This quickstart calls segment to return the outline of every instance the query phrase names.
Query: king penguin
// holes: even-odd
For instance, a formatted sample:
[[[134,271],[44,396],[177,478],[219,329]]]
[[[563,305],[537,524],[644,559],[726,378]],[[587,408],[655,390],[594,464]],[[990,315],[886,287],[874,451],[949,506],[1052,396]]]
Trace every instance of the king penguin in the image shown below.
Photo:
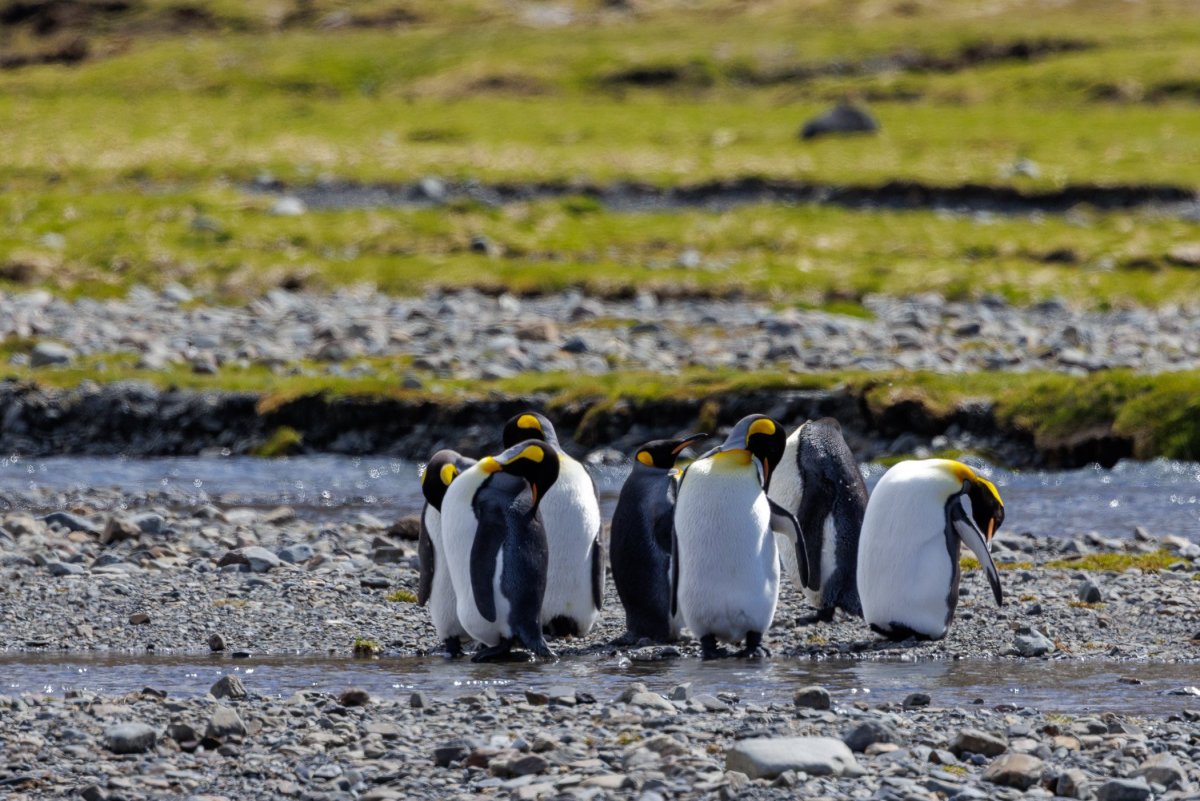
[[[457,617],[456,598],[445,556],[441,528],[441,506],[448,487],[456,476],[476,463],[474,459],[467,458],[452,450],[440,450],[431,457],[422,475],[421,486],[426,502],[422,513],[418,550],[420,570],[417,598],[418,605],[428,605],[432,621],[438,636],[443,642],[450,657],[459,657],[462,653],[462,639],[467,635]]]
[[[915,638],[934,640],[944,638],[957,607],[960,576],[960,543],[966,544],[982,566],[998,606],[1003,603],[999,575],[989,553],[989,541],[1004,519],[1004,504],[995,486],[963,463],[942,459],[901,461],[886,472],[873,490],[866,508],[859,547],[857,579],[865,620],[874,631],[892,640]]]
[[[688,465],[680,480],[675,508],[672,562],[673,614],[678,612],[689,629],[700,641],[704,660],[729,655],[717,642],[745,642],[737,657],[770,656],[761,639],[773,620],[778,595],[780,570],[775,530],[791,538],[790,546],[804,559],[803,537],[795,517],[770,500],[765,492],[785,447],[785,433],[780,425],[765,415],[751,415],[742,419],[731,431],[724,444]]]
[[[505,448],[527,439],[544,440],[557,454],[560,466],[558,480],[542,502],[542,513],[549,545],[549,564],[542,618],[546,635],[551,637],[580,636],[587,634],[598,620],[603,598],[604,576],[604,555],[600,539],[601,521],[598,494],[595,483],[583,465],[563,451],[553,426],[547,418],[538,413],[527,412],[515,416],[506,423],[502,434]]]
[[[558,455],[543,442],[530,440],[513,446],[496,457],[486,457],[460,474],[448,487],[442,505],[442,537],[456,597],[458,618],[467,633],[487,647],[474,654],[472,661],[481,662],[505,657],[517,641],[537,656],[554,657],[542,634],[541,611],[546,584],[549,548],[538,505],[557,479],[559,468]]]
[[[679,472],[675,467],[676,459],[690,445],[705,438],[707,434],[696,434],[680,439],[651,441],[642,446],[635,454],[630,474],[623,485],[613,514],[609,547],[612,576],[626,615],[626,632],[620,642],[632,644],[643,638],[662,643],[677,640],[681,623],[671,613],[670,568],[672,526]]]
[[[805,535],[809,574],[801,577],[797,556],[780,541],[779,546],[785,568],[797,588],[804,593],[818,613],[803,622],[831,621],[837,607],[851,615],[862,617],[862,610],[857,588],[857,565],[859,540],[868,494],[857,464],[842,435],[840,424],[831,417],[804,423],[788,437],[782,460],[772,479],[769,495],[781,506],[795,514]]]

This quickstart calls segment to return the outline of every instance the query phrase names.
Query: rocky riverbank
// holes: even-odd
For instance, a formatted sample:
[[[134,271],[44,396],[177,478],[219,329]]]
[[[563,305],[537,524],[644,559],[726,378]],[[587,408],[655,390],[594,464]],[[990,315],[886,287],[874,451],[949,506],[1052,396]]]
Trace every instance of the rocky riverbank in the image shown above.
[[[341,521],[299,516],[292,510],[219,509],[211,506],[188,510],[148,507],[88,514],[86,508],[40,516],[10,511],[0,519],[0,644],[9,649],[207,651],[210,638],[218,634],[229,649],[257,653],[351,653],[357,639],[371,640],[388,655],[421,655],[438,644],[426,612],[413,604],[417,578],[414,519],[389,524],[366,513]],[[1193,639],[1200,628],[1200,546],[1176,537],[1159,539],[1148,534],[1114,541],[1090,534],[1050,539],[1010,532],[997,537],[994,553],[1003,570],[1006,606],[995,609],[980,573],[967,571],[957,621],[944,642],[896,646],[875,639],[857,619],[839,619],[833,624],[804,627],[794,623],[811,612],[791,586],[784,587],[769,645],[777,655],[817,658],[1056,656],[1196,661],[1200,656]],[[563,656],[612,653],[623,630],[623,614],[610,585],[603,624],[587,638],[557,643]],[[668,653],[696,657],[698,645],[685,640]]]
[[[150,799],[169,794],[198,799],[269,797],[325,799],[477,798],[676,799],[794,798],[967,799],[1063,796],[1102,799],[1184,799],[1196,785],[1200,718],[1181,687],[1178,714],[1067,714],[1022,703],[1022,695],[985,705],[947,703],[935,687],[884,704],[797,684],[769,700],[681,685],[649,689],[630,678],[618,687],[568,677],[568,661],[541,670],[563,672],[562,686],[486,685],[423,691],[264,692],[250,672],[219,680],[205,697],[138,680],[128,693],[0,694],[0,794],[12,798]],[[93,507],[78,497],[73,510],[42,515],[10,510],[0,518],[0,642],[5,650],[71,656],[91,652],[224,654],[211,665],[255,665],[255,657],[273,654],[351,655],[357,649],[442,663],[427,611],[412,604],[417,578],[413,520],[390,524],[366,514],[340,521],[279,509],[155,507],[132,497],[123,505],[104,495]],[[852,619],[801,627],[795,621],[811,611],[788,585],[768,640],[776,663],[810,665],[847,660],[947,660],[991,658],[1009,663],[1074,664],[1103,660],[1134,686],[1142,663],[1200,663],[1200,546],[1175,537],[1138,536],[1117,541],[1082,532],[1060,539],[1001,533],[994,546],[1008,601],[998,610],[977,570],[964,576],[959,613],[946,641],[885,644]],[[602,625],[585,638],[554,643],[563,660],[601,665],[698,661],[699,646],[689,639],[672,646],[619,645],[623,617],[610,581]]]
[[[205,698],[178,699],[153,686],[124,696],[0,697],[9,747],[0,759],[0,785],[8,798],[150,799],[168,795],[199,799],[288,798],[376,801],[419,798],[606,799],[758,799],[762,798],[1007,799],[1054,796],[1117,801],[1188,798],[1200,774],[1194,742],[1200,735],[1200,713],[1188,709],[1164,719],[1119,715],[1063,716],[1009,704],[990,708],[948,708],[928,694],[913,694],[902,704],[833,703],[822,687],[798,688],[793,703],[763,703],[694,693],[685,683],[663,696],[633,682],[616,697],[600,697],[568,685],[548,693],[473,688],[437,698],[425,693],[378,699],[352,687],[339,694],[300,692],[286,698],[266,697],[233,677],[219,680]]]

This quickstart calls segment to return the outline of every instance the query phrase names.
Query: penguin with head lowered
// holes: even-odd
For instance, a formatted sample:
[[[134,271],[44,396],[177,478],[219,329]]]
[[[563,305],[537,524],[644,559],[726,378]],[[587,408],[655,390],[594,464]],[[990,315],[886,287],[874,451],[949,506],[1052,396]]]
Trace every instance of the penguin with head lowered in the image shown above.
[[[868,497],[866,486],[855,460],[842,435],[840,425],[832,417],[804,423],[788,437],[782,460],[773,475],[769,493],[772,499],[795,514],[805,535],[809,573],[801,576],[796,554],[779,541],[783,563],[795,586],[805,594],[818,613],[803,622],[831,621],[837,607],[849,614],[861,617],[862,613],[857,587],[857,570],[859,538]]]
[[[598,620],[603,598],[604,574],[604,556],[600,539],[601,521],[598,494],[595,483],[583,465],[562,450],[553,425],[544,415],[527,411],[512,418],[504,426],[503,441],[506,448],[528,439],[542,440],[556,453],[560,465],[558,480],[542,501],[541,510],[549,545],[549,562],[546,591],[542,609],[542,620],[546,635],[551,637],[580,636],[587,634]]]
[[[671,642],[678,638],[680,625],[678,618],[671,614],[670,565],[673,518],[679,472],[675,468],[676,458],[692,443],[707,438],[707,434],[695,434],[682,439],[651,441],[639,448],[635,455],[630,475],[623,485],[613,514],[609,546],[610,565],[615,585],[626,614],[626,632],[620,642],[633,643],[645,638],[658,642]]]
[[[978,560],[990,584],[997,606],[1003,604],[999,575],[989,553],[989,541],[1004,519],[1004,504],[995,486],[960,462],[943,459],[902,461],[887,471],[874,488],[866,508],[860,541],[857,578],[864,618],[872,630],[892,640],[911,638],[936,640],[944,637],[958,604],[960,574],[960,544],[966,544]]]
[[[723,445],[689,464],[681,477],[675,506],[672,563],[673,613],[678,612],[689,629],[700,641],[704,660],[729,655],[717,642],[745,643],[735,655],[743,658],[770,655],[761,642],[773,619],[778,596],[780,570],[775,531],[783,532],[802,561],[805,553],[800,528],[794,516],[770,500],[765,492],[785,448],[785,433],[779,424],[765,415],[751,415],[742,419],[731,431]],[[800,568],[807,574],[807,563]]]
[[[418,606],[428,604],[432,621],[438,635],[443,641],[449,656],[456,657],[462,654],[462,638],[468,635],[457,618],[457,601],[445,556],[441,525],[441,508],[447,489],[458,474],[475,464],[475,460],[463,456],[452,450],[440,450],[431,457],[422,475],[421,486],[426,502],[422,513],[418,550],[420,568],[417,598]]]
[[[474,655],[472,661],[481,662],[505,657],[517,642],[536,655],[554,657],[542,634],[541,611],[546,584],[549,548],[538,506],[557,478],[560,464],[556,453],[543,442],[530,440],[513,446],[496,457],[486,457],[457,476],[447,489],[442,504],[442,538],[456,597],[457,616],[466,633],[486,646]]]

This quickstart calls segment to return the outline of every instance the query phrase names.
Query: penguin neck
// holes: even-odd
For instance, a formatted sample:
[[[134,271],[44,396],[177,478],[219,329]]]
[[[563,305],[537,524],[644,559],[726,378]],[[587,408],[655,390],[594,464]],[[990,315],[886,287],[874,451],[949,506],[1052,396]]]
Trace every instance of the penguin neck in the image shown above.
[[[743,449],[734,449],[716,453],[712,458],[715,466],[722,467],[745,467],[751,464],[752,458],[750,451]]]

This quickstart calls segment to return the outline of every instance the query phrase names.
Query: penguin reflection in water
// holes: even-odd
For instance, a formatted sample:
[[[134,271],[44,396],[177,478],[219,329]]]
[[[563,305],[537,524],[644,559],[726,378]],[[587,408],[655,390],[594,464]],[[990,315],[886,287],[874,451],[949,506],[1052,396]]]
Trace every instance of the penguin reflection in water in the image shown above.
[[[457,616],[466,633],[486,646],[472,657],[478,663],[506,657],[516,642],[538,656],[554,657],[542,636],[541,611],[546,585],[548,554],[546,534],[538,506],[559,475],[559,456],[545,442],[530,440],[511,447],[496,457],[487,457],[460,473],[447,488],[442,505],[442,536],[456,596]]]
[[[457,657],[462,655],[462,639],[468,635],[458,619],[456,595],[453,586],[442,536],[441,514],[442,502],[451,483],[460,473],[474,465],[477,461],[463,456],[452,450],[440,450],[431,457],[421,477],[421,486],[426,503],[422,513],[418,550],[420,569],[417,599],[418,605],[428,605],[432,622],[450,657]]]
[[[808,573],[803,537],[795,517],[769,499],[765,491],[785,449],[785,432],[774,420],[761,414],[744,417],[731,431],[724,444],[687,466],[680,480],[674,516],[674,540],[672,562],[673,612],[677,610],[692,633],[699,638],[704,660],[729,655],[717,642],[745,642],[737,657],[770,656],[761,642],[773,619],[778,597],[780,570],[775,531],[780,532],[797,555],[803,575]]]
[[[991,558],[988,543],[1005,518],[1003,502],[994,485],[963,464],[949,459],[910,460],[895,465],[881,478],[870,497],[863,522],[857,580],[865,620],[874,631],[894,640],[911,638],[938,640],[945,636],[957,606],[960,575],[960,543],[966,544],[977,558],[989,582],[997,605],[1003,604],[999,575]]]
[[[548,488],[541,509],[549,545],[546,592],[542,608],[543,629],[548,637],[585,636],[599,619],[604,587],[604,556],[600,540],[601,518],[596,485],[585,467],[562,450],[553,425],[544,415],[528,411],[510,419],[503,428],[503,442],[506,449],[524,440],[541,440],[557,455],[560,473],[552,491]]]
[[[706,438],[708,434],[695,434],[682,439],[650,441],[636,451],[631,472],[622,488],[613,514],[609,547],[612,576],[626,615],[626,633],[618,640],[618,644],[633,644],[644,638],[657,642],[672,642],[678,638],[681,623],[671,610],[670,564],[673,520],[679,473],[675,468],[676,460],[689,445]]]

